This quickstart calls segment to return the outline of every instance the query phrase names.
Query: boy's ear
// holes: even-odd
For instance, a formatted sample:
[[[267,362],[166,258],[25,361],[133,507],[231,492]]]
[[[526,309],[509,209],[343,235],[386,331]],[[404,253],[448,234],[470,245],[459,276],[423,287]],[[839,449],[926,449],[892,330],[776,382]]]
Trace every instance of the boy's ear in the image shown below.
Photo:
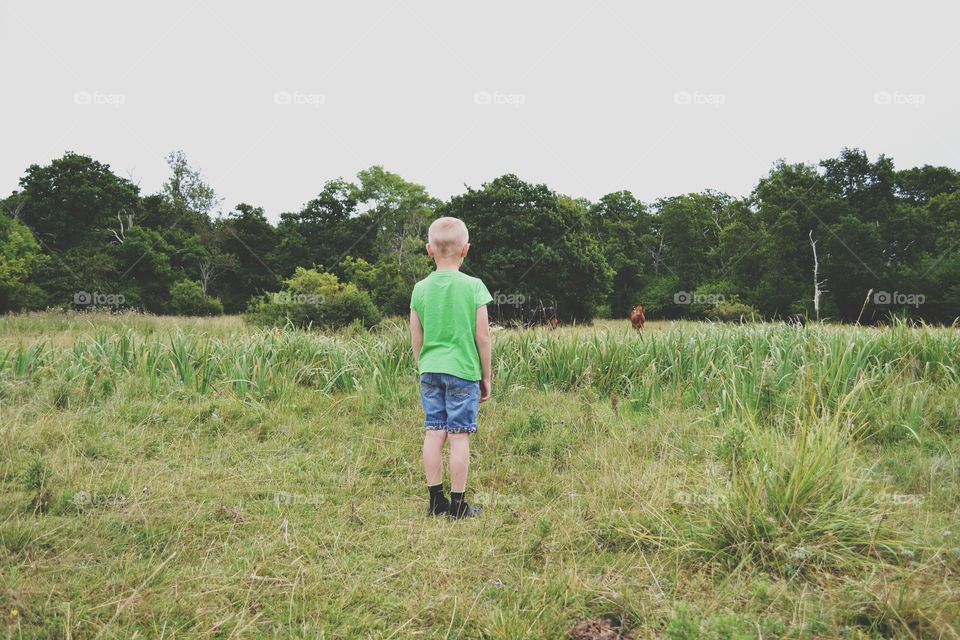
[[[428,243],[424,246],[426,246],[426,250],[429,256],[433,258],[434,254],[432,246]]]
[[[470,243],[466,243],[468,244],[465,244],[461,251],[460,256],[462,258],[466,257],[470,247]]]

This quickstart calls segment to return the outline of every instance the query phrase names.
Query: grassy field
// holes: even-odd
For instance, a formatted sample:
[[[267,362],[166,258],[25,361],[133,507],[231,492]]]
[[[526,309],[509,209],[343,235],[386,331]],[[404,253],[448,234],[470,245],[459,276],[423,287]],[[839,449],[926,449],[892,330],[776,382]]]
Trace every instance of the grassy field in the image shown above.
[[[564,638],[579,622],[604,619],[632,638],[957,638],[960,620],[960,335],[956,329],[747,326],[652,323],[641,339],[622,321],[559,329],[495,333],[494,398],[482,407],[468,490],[486,509],[482,517],[459,522],[425,518],[426,498],[419,462],[421,413],[404,326],[387,322],[376,331],[334,334],[254,330],[235,318],[203,320],[128,316],[35,314],[0,318],[0,627],[8,637]]]

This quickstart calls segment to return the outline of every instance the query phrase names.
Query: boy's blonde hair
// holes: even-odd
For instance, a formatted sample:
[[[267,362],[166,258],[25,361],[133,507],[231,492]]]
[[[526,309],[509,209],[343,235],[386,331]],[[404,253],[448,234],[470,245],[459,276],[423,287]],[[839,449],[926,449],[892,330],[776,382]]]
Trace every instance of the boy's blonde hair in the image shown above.
[[[441,257],[450,257],[458,254],[469,241],[469,235],[465,223],[460,219],[452,217],[440,217],[430,225],[428,233],[428,242],[431,246],[435,254]]]

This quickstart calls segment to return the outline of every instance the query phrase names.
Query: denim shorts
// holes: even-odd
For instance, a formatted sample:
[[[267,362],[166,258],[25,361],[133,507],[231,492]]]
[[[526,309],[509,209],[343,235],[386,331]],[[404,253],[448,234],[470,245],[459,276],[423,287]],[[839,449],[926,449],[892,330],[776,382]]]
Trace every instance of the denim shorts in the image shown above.
[[[441,373],[422,373],[420,377],[420,387],[421,401],[425,415],[424,427],[428,430],[445,430],[449,433],[475,433],[477,429],[477,417],[479,405],[480,389],[479,381],[468,381],[452,375]]]

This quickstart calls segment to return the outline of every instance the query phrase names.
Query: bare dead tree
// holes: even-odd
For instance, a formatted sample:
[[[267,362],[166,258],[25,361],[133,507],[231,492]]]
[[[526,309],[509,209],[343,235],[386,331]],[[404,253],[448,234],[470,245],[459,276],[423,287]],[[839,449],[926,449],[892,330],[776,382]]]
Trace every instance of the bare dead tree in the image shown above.
[[[139,188],[141,184],[141,178],[135,176],[133,170],[131,169],[127,171],[127,178],[130,182],[134,184]]]
[[[114,240],[118,244],[123,244],[125,240],[125,233],[134,226],[133,221],[133,214],[126,214],[126,226],[120,213],[127,213],[123,210],[116,215],[119,225],[119,230],[111,230]]]
[[[665,246],[662,232],[659,236],[659,242],[656,251],[647,248],[653,260],[654,272],[656,277],[659,277],[660,273],[660,267],[662,264],[661,256]]]
[[[223,269],[213,260],[205,259],[199,263],[200,278],[203,294],[208,296],[208,289],[213,280],[222,273]]]
[[[820,300],[822,292],[825,291],[821,286],[826,282],[819,280],[819,267],[816,249],[816,241],[812,238],[812,228],[809,233],[810,242],[812,249],[814,262],[813,267],[814,292],[813,299],[816,320],[819,322],[820,318]]]

